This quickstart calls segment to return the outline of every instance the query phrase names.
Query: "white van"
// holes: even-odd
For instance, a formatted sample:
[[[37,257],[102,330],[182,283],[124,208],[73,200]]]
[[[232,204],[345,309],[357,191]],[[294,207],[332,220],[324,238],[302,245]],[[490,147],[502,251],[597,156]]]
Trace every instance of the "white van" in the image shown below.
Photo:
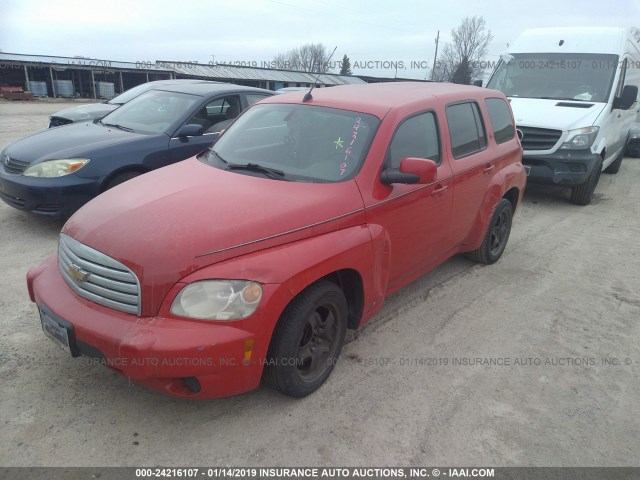
[[[582,205],[590,203],[601,172],[617,173],[620,168],[628,140],[630,127],[640,110],[637,98],[640,81],[640,47],[627,28],[549,28],[525,30],[502,56],[486,87],[502,91],[509,97],[523,148],[523,161],[531,182],[547,183],[572,187],[571,202]]]

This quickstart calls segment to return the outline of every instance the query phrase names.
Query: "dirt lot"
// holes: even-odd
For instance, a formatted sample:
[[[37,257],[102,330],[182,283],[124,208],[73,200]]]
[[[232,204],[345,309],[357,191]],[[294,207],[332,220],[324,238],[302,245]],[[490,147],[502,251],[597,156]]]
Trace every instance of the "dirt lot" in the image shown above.
[[[35,306],[28,301],[25,272],[54,251],[62,222],[39,218],[0,204],[1,283],[0,308],[0,421],[1,427],[0,465],[9,466],[297,465],[610,466],[639,466],[640,341],[640,160],[626,158],[618,175],[602,175],[594,204],[583,208],[567,203],[568,192],[530,187],[520,208],[505,255],[498,264],[485,268],[458,256],[390,298],[385,307],[343,350],[342,360],[325,386],[306,399],[294,400],[263,388],[239,397],[214,401],[182,401],[151,392],[104,368],[66,356],[42,334]],[[65,105],[39,102],[26,104],[0,103],[0,146],[46,126],[47,115]],[[468,365],[478,358],[502,365]]]

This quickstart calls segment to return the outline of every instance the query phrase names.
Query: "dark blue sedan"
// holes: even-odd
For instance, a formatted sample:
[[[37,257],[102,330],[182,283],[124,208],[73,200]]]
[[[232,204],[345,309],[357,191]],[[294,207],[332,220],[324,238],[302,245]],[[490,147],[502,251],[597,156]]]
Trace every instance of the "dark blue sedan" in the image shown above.
[[[28,136],[9,145],[0,153],[0,198],[12,207],[48,216],[68,216],[101,192],[141,174],[188,158],[206,149],[238,114],[253,103],[273,94],[267,90],[213,82],[187,83],[152,89],[140,95],[98,121],[77,123],[50,129]]]

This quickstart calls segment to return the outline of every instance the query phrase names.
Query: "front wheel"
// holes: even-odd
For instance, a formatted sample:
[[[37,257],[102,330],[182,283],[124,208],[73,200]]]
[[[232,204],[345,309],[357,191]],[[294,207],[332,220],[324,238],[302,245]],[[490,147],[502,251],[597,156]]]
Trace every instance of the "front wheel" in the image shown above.
[[[320,281],[310,286],[298,295],[284,311],[274,331],[269,351],[264,377],[267,384],[284,394],[295,397],[304,397],[318,389],[330,375],[336,363],[342,347],[346,331],[348,309],[345,297],[341,289],[334,283],[327,281]]]
[[[602,161],[600,160],[594,166],[591,173],[585,182],[572,188],[571,198],[571,202],[577,205],[587,205],[592,202],[593,195],[601,174],[602,168]]]
[[[503,198],[498,204],[493,214],[481,246],[477,249],[467,254],[468,257],[475,261],[486,264],[492,264],[498,261],[505,249],[509,237],[512,224],[513,214],[513,208],[510,201]]]

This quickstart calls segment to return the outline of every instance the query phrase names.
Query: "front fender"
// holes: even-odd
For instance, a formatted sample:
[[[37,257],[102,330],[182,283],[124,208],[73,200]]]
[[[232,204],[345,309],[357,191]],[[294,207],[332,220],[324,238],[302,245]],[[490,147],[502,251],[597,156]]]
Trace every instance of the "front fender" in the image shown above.
[[[371,234],[367,225],[359,225],[262,250],[207,266],[183,278],[169,293],[163,304],[170,305],[180,288],[186,284],[205,279],[243,279],[256,281],[269,286],[272,291],[270,309],[276,310],[277,315],[269,316],[277,319],[289,302],[305,288],[316,281],[334,272],[347,269],[356,271],[362,280],[364,303],[363,308],[364,312],[380,303],[379,294],[380,289],[375,285],[380,282],[381,269],[375,268]]]

